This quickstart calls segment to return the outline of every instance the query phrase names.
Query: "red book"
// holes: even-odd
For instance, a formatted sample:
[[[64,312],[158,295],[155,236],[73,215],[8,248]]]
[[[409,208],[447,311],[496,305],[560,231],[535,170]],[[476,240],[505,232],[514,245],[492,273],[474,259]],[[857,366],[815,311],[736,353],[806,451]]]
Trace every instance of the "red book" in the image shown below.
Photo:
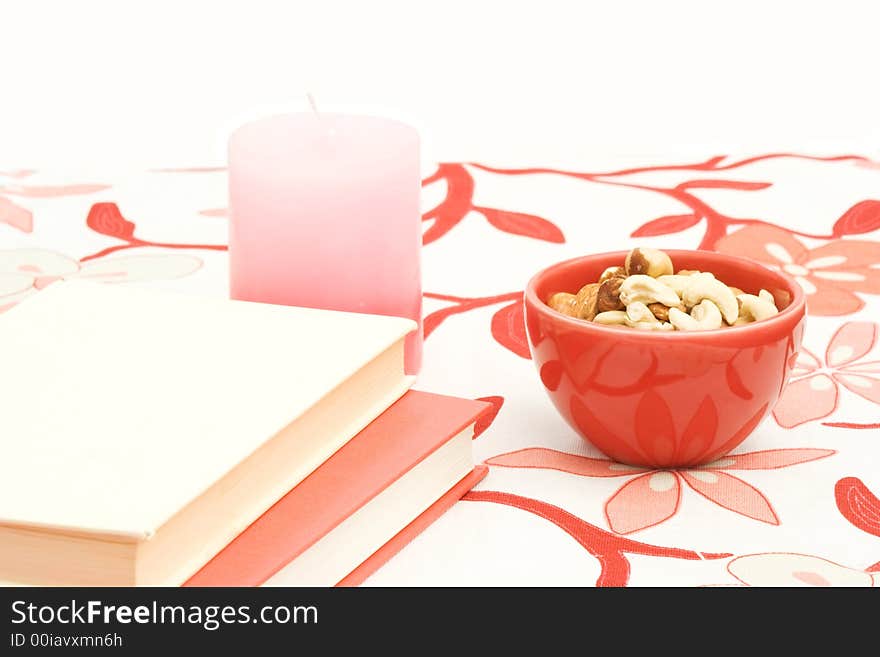
[[[303,586],[358,585],[389,559],[486,475],[486,468],[473,466],[471,447],[474,421],[490,407],[486,403],[411,390],[256,520],[183,585],[188,586],[247,586],[260,585]]]

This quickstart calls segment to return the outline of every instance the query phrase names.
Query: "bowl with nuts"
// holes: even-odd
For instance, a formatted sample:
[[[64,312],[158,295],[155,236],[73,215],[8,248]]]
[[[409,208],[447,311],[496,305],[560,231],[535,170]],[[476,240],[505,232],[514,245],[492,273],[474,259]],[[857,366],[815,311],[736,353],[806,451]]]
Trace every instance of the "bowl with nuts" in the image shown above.
[[[787,381],[799,349],[805,321],[805,294],[791,277],[751,260],[713,252],[637,248],[630,251],[590,255],[555,264],[534,275],[525,291],[526,324],[531,353],[542,383],[559,412],[580,435],[612,459],[628,464],[662,468],[694,466],[717,460],[748,437],[772,409]]]

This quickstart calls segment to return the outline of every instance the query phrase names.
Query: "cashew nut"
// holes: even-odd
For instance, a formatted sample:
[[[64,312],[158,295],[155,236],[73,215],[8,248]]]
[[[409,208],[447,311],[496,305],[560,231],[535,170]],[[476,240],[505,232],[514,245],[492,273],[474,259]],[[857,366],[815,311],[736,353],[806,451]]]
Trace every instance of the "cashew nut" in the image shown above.
[[[670,307],[679,305],[681,300],[676,292],[671,288],[658,280],[647,275],[632,275],[623,281],[620,287],[620,301],[627,306],[635,302],[641,302],[647,304],[656,302]]]
[[[642,322],[649,322],[653,323],[657,321],[653,314],[646,304],[642,302],[633,302],[626,307],[626,312],[629,322],[635,323]]]
[[[559,292],[550,296],[546,303],[555,310],[568,316],[607,325],[625,326],[642,330],[712,330],[727,325],[738,326],[768,318],[778,313],[777,298],[784,309],[791,300],[784,290],[770,291],[763,289],[754,295],[718,280],[713,273],[684,269],[675,272],[669,255],[657,249],[635,248],[626,255],[624,267],[612,266],[605,269],[597,282],[586,284],[575,294]]]
[[[630,251],[625,260],[625,267],[627,275],[637,275],[642,274],[654,277],[673,273],[674,269],[670,257],[664,252],[656,249],[648,248],[637,248]]]
[[[628,319],[627,312],[620,310],[613,311],[608,311],[597,314],[593,320],[596,323],[608,325],[626,325]]]
[[[691,282],[691,275],[677,274],[672,275],[664,275],[657,278],[658,281],[674,290],[679,296],[683,295],[684,291]]]
[[[644,330],[657,330],[672,331],[675,327],[671,323],[667,322],[662,322],[658,321],[654,323],[646,322],[641,322],[631,326],[634,328]]]
[[[778,310],[774,303],[770,301],[764,296],[759,296],[748,294],[743,294],[736,297],[740,305],[738,317],[747,321],[760,321],[778,314]]]
[[[767,301],[775,306],[776,306],[775,298],[773,296],[770,292],[762,288],[759,292],[758,297]]]
[[[722,324],[722,314],[717,305],[712,301],[708,299],[704,299],[699,304],[694,307],[689,315],[676,308],[669,308],[669,319],[671,324],[676,328],[680,330],[708,330],[721,328]]]
[[[665,322],[658,321],[649,307],[645,304],[641,302],[634,302],[626,307],[627,321],[627,327],[649,330],[669,330],[673,329],[672,325]]]
[[[716,279],[701,275],[694,275],[690,277],[691,281],[684,291],[682,298],[686,306],[693,307],[705,300],[711,300],[720,311],[725,322],[732,325],[739,316],[739,305],[733,293],[724,283]]]

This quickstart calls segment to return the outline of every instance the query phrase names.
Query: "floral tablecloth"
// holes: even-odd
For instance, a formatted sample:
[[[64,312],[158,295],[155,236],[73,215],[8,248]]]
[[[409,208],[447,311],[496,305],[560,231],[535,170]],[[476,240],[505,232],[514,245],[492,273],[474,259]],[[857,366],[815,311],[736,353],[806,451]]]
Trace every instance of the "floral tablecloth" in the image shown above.
[[[497,162],[439,164],[424,180],[425,363],[416,388],[490,401],[495,411],[479,422],[474,441],[475,458],[491,466],[487,479],[367,581],[367,585],[879,585],[880,579],[880,350],[877,346],[880,288],[880,163],[856,154],[766,153],[716,156],[693,162],[619,161],[587,171],[540,162],[516,169]],[[548,264],[584,253],[625,249],[636,245],[710,249],[752,257],[794,275],[808,296],[808,326],[794,376],[773,413],[733,454],[707,466],[681,471],[622,470],[577,436],[554,411],[528,358],[520,294],[529,275]],[[0,171],[0,312],[58,279],[80,277],[218,296],[227,295],[226,176],[223,167],[189,167],[94,176],[12,169]],[[672,432],[683,429],[684,418],[658,418]]]

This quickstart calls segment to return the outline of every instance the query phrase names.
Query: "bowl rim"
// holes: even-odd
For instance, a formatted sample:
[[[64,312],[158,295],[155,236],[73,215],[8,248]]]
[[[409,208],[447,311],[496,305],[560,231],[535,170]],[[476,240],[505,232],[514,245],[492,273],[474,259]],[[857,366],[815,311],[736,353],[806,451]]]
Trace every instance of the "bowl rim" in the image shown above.
[[[694,331],[643,331],[625,327],[600,324],[571,317],[554,310],[538,297],[536,287],[539,281],[555,269],[570,266],[579,261],[611,257],[620,257],[621,263],[629,251],[612,251],[583,255],[554,263],[540,270],[529,279],[524,292],[524,303],[533,305],[537,311],[565,324],[588,333],[595,331],[599,335],[625,335],[651,341],[711,340],[723,335],[727,337],[745,336],[762,331],[771,331],[775,328],[783,328],[789,319],[805,314],[806,295],[792,276],[780,270],[771,269],[761,262],[748,258],[699,249],[663,249],[673,260],[676,255],[696,254],[752,269],[759,268],[784,280],[793,294],[790,304],[773,317],[744,325]]]

